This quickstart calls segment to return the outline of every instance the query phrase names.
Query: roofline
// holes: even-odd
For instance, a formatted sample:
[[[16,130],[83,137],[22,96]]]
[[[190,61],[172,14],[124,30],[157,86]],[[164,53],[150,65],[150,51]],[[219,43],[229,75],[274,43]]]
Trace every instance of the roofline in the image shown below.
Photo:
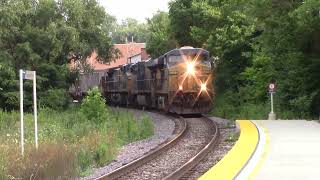
[[[173,49],[158,57],[158,58],[166,55],[169,54],[174,51],[179,51],[180,50],[185,51],[183,50],[187,51],[185,50],[191,50],[189,49],[184,49],[177,48]],[[203,50],[205,52],[209,53],[209,51],[203,48],[191,48],[191,49],[196,50]]]
[[[122,45],[135,44],[147,44],[145,43],[138,43],[132,42],[134,43],[131,42],[127,43],[118,43],[113,45]]]

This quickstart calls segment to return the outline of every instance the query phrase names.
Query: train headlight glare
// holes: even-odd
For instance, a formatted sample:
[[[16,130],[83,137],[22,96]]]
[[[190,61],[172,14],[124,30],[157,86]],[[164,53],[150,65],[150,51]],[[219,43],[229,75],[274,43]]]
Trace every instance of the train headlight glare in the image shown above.
[[[182,91],[183,90],[183,86],[181,84],[179,87],[179,91]]]
[[[195,73],[195,69],[193,68],[195,68],[193,63],[187,63],[187,74],[194,74]]]
[[[206,85],[207,84],[201,84],[201,91],[206,91],[207,90]]]

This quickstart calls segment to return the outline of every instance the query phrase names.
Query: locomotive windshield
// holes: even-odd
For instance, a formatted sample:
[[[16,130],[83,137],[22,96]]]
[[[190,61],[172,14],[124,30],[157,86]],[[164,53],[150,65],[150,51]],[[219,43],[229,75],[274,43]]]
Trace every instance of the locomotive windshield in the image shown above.
[[[198,54],[190,54],[188,55],[170,55],[168,58],[168,65],[170,66],[174,66],[180,63],[184,63],[186,61],[190,61],[194,60],[197,55]],[[201,54],[197,59],[197,63],[199,63],[203,64],[207,66],[211,66],[210,60],[208,55],[206,54]]]
[[[181,50],[174,50],[170,52],[167,54],[168,60],[168,65],[170,66],[174,66],[180,63],[184,63],[186,61],[190,61],[195,60],[196,56],[198,55],[197,59],[197,63],[206,65],[207,66],[211,66],[209,55],[208,51],[204,51],[197,49],[185,49]],[[201,53],[198,52],[201,51]]]

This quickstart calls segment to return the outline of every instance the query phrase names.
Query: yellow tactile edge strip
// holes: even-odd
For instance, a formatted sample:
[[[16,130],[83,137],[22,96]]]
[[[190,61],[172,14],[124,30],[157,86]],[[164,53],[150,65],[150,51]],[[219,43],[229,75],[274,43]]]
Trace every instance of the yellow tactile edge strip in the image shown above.
[[[232,149],[227,153],[222,160],[221,160],[213,167],[202,176],[198,179],[201,180],[230,180],[234,178],[241,170],[246,164],[254,152],[258,143],[259,139],[259,133],[254,123],[248,120],[237,120],[237,122],[240,126],[240,136],[238,140]]]

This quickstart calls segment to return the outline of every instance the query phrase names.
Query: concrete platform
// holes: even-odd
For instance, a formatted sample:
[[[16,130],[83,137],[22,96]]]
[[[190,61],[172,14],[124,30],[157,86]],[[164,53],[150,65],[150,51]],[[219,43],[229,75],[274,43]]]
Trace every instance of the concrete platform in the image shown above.
[[[320,123],[312,121],[294,120],[277,120],[271,121],[265,120],[267,121],[253,121],[258,127],[266,129],[268,132],[267,136],[269,136],[270,142],[263,147],[267,153],[265,157],[260,157],[260,165],[257,164],[258,169],[255,170],[254,175],[250,176],[251,178],[261,180],[273,180],[277,179],[282,180],[295,180],[320,179]]]

